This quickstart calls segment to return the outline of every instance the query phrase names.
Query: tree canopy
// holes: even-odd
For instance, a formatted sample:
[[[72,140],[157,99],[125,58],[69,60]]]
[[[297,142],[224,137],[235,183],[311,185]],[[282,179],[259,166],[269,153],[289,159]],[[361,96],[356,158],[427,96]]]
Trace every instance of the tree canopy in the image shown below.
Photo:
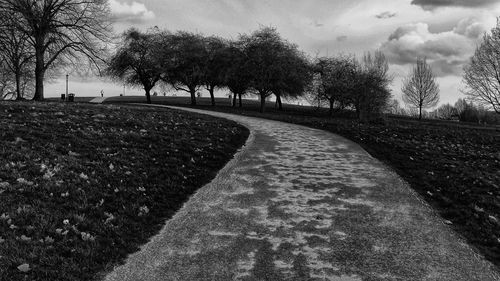
[[[151,30],[145,33],[139,31],[135,29],[130,29],[123,34],[121,45],[116,52],[111,58],[106,73],[110,76],[132,86],[141,86],[145,91],[147,102],[151,104],[151,90],[160,80],[164,74],[162,66],[158,62],[160,59],[160,49],[165,47],[162,40],[162,35],[158,32]]]
[[[465,92],[469,98],[480,104],[492,108],[496,113],[500,114],[500,20],[492,30],[490,34],[485,34],[481,43],[477,48],[474,54],[464,69],[463,80],[467,86]]]

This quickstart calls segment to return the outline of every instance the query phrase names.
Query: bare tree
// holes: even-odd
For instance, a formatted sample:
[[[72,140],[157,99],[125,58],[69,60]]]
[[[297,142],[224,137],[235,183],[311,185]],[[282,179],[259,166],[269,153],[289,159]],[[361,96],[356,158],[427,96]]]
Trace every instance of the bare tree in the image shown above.
[[[109,4],[107,0],[1,0],[0,5],[0,10],[14,15],[17,19],[15,26],[18,31],[28,36],[28,41],[35,52],[35,100],[44,100],[44,78],[47,70],[57,62],[79,64],[83,58],[87,58],[90,66],[95,66],[100,72],[100,65],[104,62],[103,55],[106,49],[106,44],[110,39],[111,28]]]
[[[15,99],[19,99],[24,98],[24,89],[33,77],[32,72],[29,68],[33,62],[34,55],[28,41],[28,36],[18,30],[15,26],[17,19],[11,14],[9,14],[4,11],[0,11],[0,48],[1,50],[0,55],[3,59],[7,68],[13,73],[16,86],[16,95]]]
[[[448,104],[444,104],[440,106],[436,111],[437,118],[438,118],[446,120],[450,120],[453,116],[457,114],[457,109],[452,106],[453,105]]]
[[[384,54],[380,51],[376,51],[372,54],[369,52],[365,53],[360,63],[358,63],[358,71],[353,83],[354,83],[355,87],[350,93],[353,105],[355,107],[358,117],[362,121],[366,121],[379,120],[391,97],[389,86],[392,81],[392,78],[389,74],[389,67],[388,62]]]
[[[224,83],[227,88],[233,93],[233,107],[236,107],[236,102],[238,96],[239,99],[239,107],[242,107],[242,97],[249,91],[251,80],[251,76],[247,68],[246,59],[243,42],[239,41],[231,42],[229,47],[227,55],[231,63],[226,66],[225,79]]]
[[[0,100],[16,98],[11,96],[13,92],[14,87],[14,78],[11,71],[8,66],[4,59],[0,59]]]
[[[400,104],[399,100],[392,98],[388,103],[385,109],[385,112],[395,115],[401,115],[402,110]]]
[[[465,66],[464,71],[463,79],[466,85],[465,94],[472,100],[480,104],[492,108],[496,113],[500,114],[500,21],[497,19],[497,25],[491,30],[491,34],[485,34],[483,37],[483,42],[477,48],[469,63]]]
[[[174,34],[167,35],[164,40],[166,45],[161,52],[162,56],[160,62],[165,74],[162,78],[163,82],[170,84],[176,91],[184,91],[190,94],[191,98],[191,105],[196,105],[196,93],[204,84],[206,59],[207,57],[207,51],[205,47],[205,39],[203,35],[184,31],[180,31]]]
[[[406,78],[404,79],[402,89],[403,94],[402,98],[405,103],[419,109],[419,120],[422,120],[422,109],[429,108],[436,106],[439,101],[439,86],[433,73],[431,67],[427,63],[425,58],[417,58],[417,62],[413,69],[411,74]]]
[[[151,103],[151,90],[163,76],[163,69],[158,62],[160,58],[158,50],[166,47],[162,39],[166,37],[157,32],[153,31],[144,33],[132,28],[124,33],[122,45],[111,58],[107,70],[107,75],[120,80],[130,85],[134,86],[141,85],[145,91],[147,103]]]
[[[315,90],[318,96],[318,101],[323,100],[328,102],[330,109],[330,116],[332,116],[334,112],[334,105],[337,104],[339,108],[345,108],[351,101],[350,92],[351,94],[354,84],[357,83],[356,78],[357,66],[354,58],[349,56],[339,56],[337,57],[328,57],[318,58],[315,64],[315,80],[312,84],[317,86],[316,90]]]
[[[205,86],[210,95],[211,101],[212,106],[215,106],[215,99],[214,92],[216,88],[220,88],[224,86],[224,82],[229,65],[235,62],[230,62],[228,52],[229,52],[228,47],[229,44],[224,39],[214,36],[204,38],[206,53],[206,60],[204,64],[204,73],[203,78]]]
[[[271,95],[276,95],[279,106],[281,96],[296,97],[302,94],[311,75],[302,75],[308,72],[309,66],[303,55],[295,45],[291,44],[282,38],[275,28],[269,27],[263,27],[248,36],[241,36],[240,41],[244,44],[246,69],[250,77],[250,83],[251,87],[260,98],[261,105],[259,110],[264,113],[266,100]]]
[[[276,98],[276,104],[281,111],[283,109],[282,98],[285,98],[290,100],[297,99],[303,96],[312,79],[313,73],[312,68],[313,68],[306,55],[298,49],[297,45],[284,42],[284,46],[278,58],[281,69],[278,73],[279,75],[273,88],[272,91]]]

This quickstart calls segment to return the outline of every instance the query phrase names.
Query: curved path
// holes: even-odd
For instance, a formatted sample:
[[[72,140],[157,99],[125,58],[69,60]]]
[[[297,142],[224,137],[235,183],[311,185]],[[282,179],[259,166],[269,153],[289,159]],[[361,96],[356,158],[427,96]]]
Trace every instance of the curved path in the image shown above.
[[[252,133],[246,145],[220,173],[214,181],[200,189],[185,205],[141,251],[130,256],[125,265],[116,268],[104,279],[109,281],[156,280],[331,280],[339,281],[412,280],[488,281],[500,279],[493,266],[478,255],[457,236],[398,176],[351,141],[324,131],[268,120],[195,110],[190,110],[234,120],[250,128]]]

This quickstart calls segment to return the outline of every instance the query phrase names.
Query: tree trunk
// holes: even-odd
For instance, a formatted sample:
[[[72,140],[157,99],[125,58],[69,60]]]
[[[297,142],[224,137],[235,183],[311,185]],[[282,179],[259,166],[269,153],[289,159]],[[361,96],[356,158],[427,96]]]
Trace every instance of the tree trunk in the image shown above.
[[[264,113],[265,109],[266,95],[264,94],[260,94],[260,100],[261,98],[260,103],[261,103],[260,108],[260,112],[263,113]]]
[[[191,100],[191,105],[195,106],[197,104],[196,99],[196,88],[189,88],[190,92]]]
[[[237,96],[234,92],[233,94],[232,107],[236,107],[236,104]]]
[[[239,98],[239,106],[241,109],[242,105],[242,94],[240,93],[238,94]]]
[[[42,101],[44,98],[44,77],[45,73],[44,62],[44,55],[40,47],[37,47],[35,57],[36,55],[35,77],[35,94],[33,99],[36,101]]]
[[[282,102],[281,97],[282,96],[278,95],[277,94],[276,99],[278,106],[278,108],[280,111],[283,110]]]
[[[16,100],[20,100],[22,99],[21,90],[21,76],[19,72],[18,71],[15,73],[16,87]]]
[[[145,89],[147,102],[149,104],[153,103],[151,101],[151,97],[150,90],[152,89]]]
[[[334,103],[333,99],[330,99],[329,102],[330,109],[329,111],[329,115],[332,116],[333,116],[334,111],[333,109]]]
[[[209,87],[209,91],[211,99],[211,105],[214,106],[215,106],[215,102],[214,91],[215,87]]]
[[[419,108],[419,121],[422,120],[422,105],[420,105]]]

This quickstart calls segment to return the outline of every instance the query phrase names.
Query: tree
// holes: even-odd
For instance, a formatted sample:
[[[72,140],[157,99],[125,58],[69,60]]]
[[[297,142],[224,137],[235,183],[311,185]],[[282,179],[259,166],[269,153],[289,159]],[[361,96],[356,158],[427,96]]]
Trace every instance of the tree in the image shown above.
[[[348,94],[351,92],[353,87],[356,82],[355,80],[357,68],[353,57],[346,56],[330,57],[325,57],[317,59],[315,66],[315,71],[317,75],[315,76],[316,82],[314,83],[317,87],[316,92],[318,96],[318,101],[323,100],[327,100],[330,108],[330,116],[332,116],[334,112],[334,105],[336,104],[341,108],[346,107],[350,102]]]
[[[205,43],[206,51],[206,60],[204,64],[204,71],[203,80],[205,87],[209,92],[211,98],[211,102],[212,106],[215,106],[215,101],[214,92],[216,88],[224,86],[225,79],[228,69],[229,65],[235,63],[229,60],[228,47],[228,43],[218,37],[212,36],[204,39]]]
[[[464,68],[463,79],[466,85],[465,93],[470,99],[478,103],[492,108],[496,113],[500,114],[500,21],[497,19],[497,25],[491,30],[491,34],[486,34],[483,36],[483,40],[480,46],[478,46],[474,54],[467,65]]]
[[[365,121],[375,120],[380,118],[391,97],[389,86],[392,80],[388,72],[389,68],[387,59],[383,53],[377,50],[373,55],[370,53],[365,53],[361,62],[357,63],[358,70],[354,79],[354,87],[350,94],[354,108],[356,109],[357,115],[360,120]]]
[[[408,77],[404,79],[402,89],[403,94],[402,98],[405,103],[419,109],[419,120],[422,120],[422,109],[429,108],[436,106],[439,101],[439,86],[433,73],[431,67],[427,63],[425,58],[417,58],[417,62],[413,69],[411,74]]]
[[[108,0],[2,0],[0,4],[0,10],[12,15],[17,19],[15,27],[19,32],[27,36],[35,55],[35,100],[44,100],[44,78],[47,70],[56,63],[77,64],[84,58],[88,59],[89,66],[93,66],[100,70],[100,66],[104,61],[103,55],[106,49],[106,44],[110,39],[111,27]]]
[[[278,76],[272,90],[273,93],[276,97],[276,103],[280,111],[283,109],[282,104],[282,98],[296,99],[304,95],[305,92],[312,79],[312,66],[304,53],[299,50],[297,45],[284,42],[284,47],[277,58],[281,70],[277,72]]]
[[[401,115],[402,111],[399,100],[393,98],[393,99],[390,100],[386,107],[386,109],[385,111],[390,114],[397,115]]]
[[[233,107],[237,106],[236,105],[236,100],[238,96],[239,99],[239,107],[242,107],[242,97],[247,93],[251,86],[251,79],[250,74],[247,68],[247,61],[244,49],[243,43],[239,41],[231,43],[227,50],[227,54],[228,58],[231,63],[226,66],[225,78],[224,79],[224,84],[233,94]]]
[[[266,99],[274,93],[279,101],[283,93],[294,95],[302,89],[294,89],[289,83],[295,83],[294,78],[299,79],[303,78],[297,75],[294,64],[300,60],[296,46],[290,44],[282,39],[280,35],[275,28],[268,27],[264,27],[252,33],[250,36],[242,35],[239,40],[244,43],[246,62],[246,69],[250,77],[250,83],[251,87],[260,98],[261,104],[260,111],[264,113]]]
[[[11,71],[7,65],[5,61],[0,59],[0,100],[3,100],[8,98],[11,99],[16,97],[11,97],[13,90],[15,87],[14,82],[14,78]]]
[[[167,83],[171,84],[175,90],[188,92],[191,97],[191,105],[196,105],[196,93],[200,87],[204,84],[205,66],[207,55],[203,35],[180,31],[175,34],[168,35],[164,41],[169,43],[162,50],[161,64],[165,74],[162,79]]]
[[[447,104],[443,104],[438,108],[436,112],[438,118],[446,120],[450,120],[453,116],[457,114],[457,109],[452,106],[453,105]]]
[[[165,47],[165,42],[161,40],[166,37],[155,30],[144,33],[132,28],[125,32],[122,37],[122,42],[121,46],[111,58],[107,70],[107,75],[120,80],[130,85],[135,86],[139,85],[143,87],[147,99],[147,103],[151,104],[151,91],[162,77],[164,70],[158,62],[160,58],[158,50]]]
[[[20,99],[24,97],[24,89],[26,85],[33,77],[32,73],[29,68],[33,62],[34,55],[28,41],[28,36],[15,28],[16,20],[12,14],[8,14],[4,11],[0,11],[0,50],[1,48],[0,56],[2,57],[6,67],[13,73],[16,88],[14,100]]]

